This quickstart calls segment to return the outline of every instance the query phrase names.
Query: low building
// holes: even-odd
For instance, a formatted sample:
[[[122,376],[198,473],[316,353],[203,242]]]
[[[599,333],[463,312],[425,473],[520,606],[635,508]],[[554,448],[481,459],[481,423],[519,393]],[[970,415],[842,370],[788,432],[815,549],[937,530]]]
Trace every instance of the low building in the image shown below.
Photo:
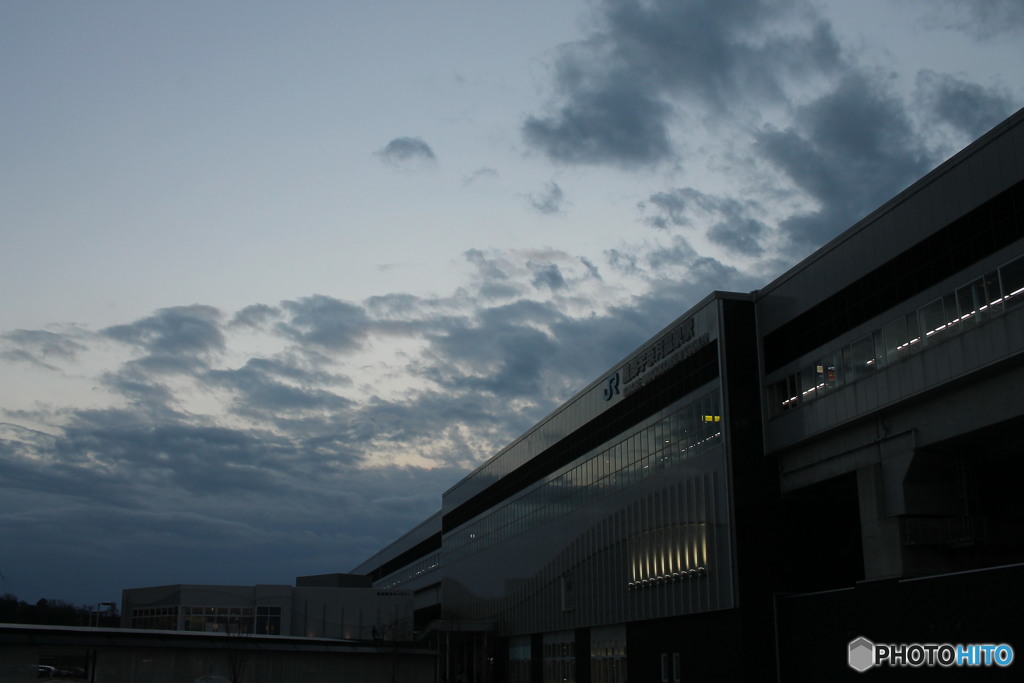
[[[122,628],[195,632],[292,636],[363,641],[412,641],[413,635],[411,591],[373,588],[365,577],[334,574],[297,578],[295,586],[282,585],[229,586],[184,584],[128,589],[123,591]]]

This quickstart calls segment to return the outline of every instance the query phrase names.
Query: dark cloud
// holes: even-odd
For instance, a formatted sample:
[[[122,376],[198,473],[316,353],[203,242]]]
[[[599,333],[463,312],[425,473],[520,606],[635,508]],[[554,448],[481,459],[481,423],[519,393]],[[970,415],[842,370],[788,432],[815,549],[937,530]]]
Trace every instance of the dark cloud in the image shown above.
[[[483,251],[476,249],[470,249],[464,255],[467,261],[476,267],[476,275],[474,286],[479,295],[487,299],[495,300],[502,299],[511,299],[520,295],[523,290],[522,286],[513,280],[503,264],[497,259],[489,258]]]
[[[291,583],[297,575],[347,570],[438,508],[439,492],[456,480],[458,472],[446,467],[366,469],[344,460],[332,445],[330,459],[318,453],[319,444],[286,441],[269,433],[200,426],[134,424],[122,414],[111,413],[77,421],[62,437],[50,437],[19,428],[0,428],[0,498],[6,502],[0,513],[0,541],[6,547],[33,550],[4,556],[5,589],[24,598],[47,596],[86,600],[116,598],[122,588],[183,582],[223,584]]]
[[[76,340],[72,335],[41,330],[15,330],[1,336],[3,340],[27,349],[32,349],[37,353],[45,357],[58,357],[68,359],[74,359],[77,354],[87,348]]]
[[[708,230],[707,235],[711,241],[726,248],[728,251],[748,256],[760,256],[764,251],[759,239],[767,233],[767,227],[761,222],[751,218],[738,218],[734,221],[717,223]]]
[[[675,190],[657,193],[641,204],[641,209],[652,207],[657,212],[644,218],[648,224],[657,228],[667,230],[671,227],[701,226],[711,241],[724,247],[731,252],[749,256],[759,256],[765,251],[760,241],[771,232],[769,227],[752,215],[764,213],[757,203],[703,193],[693,188],[681,188]]]
[[[666,230],[672,226],[683,226],[690,225],[685,213],[687,206],[686,194],[691,190],[675,190],[677,191],[659,192],[651,196],[647,201],[640,204],[638,208],[645,209],[648,203],[658,209],[658,214],[646,217],[646,222],[653,227]]]
[[[80,352],[85,351],[86,347],[81,342],[77,334],[59,333],[43,330],[26,330],[22,329],[3,334],[0,338],[5,348],[0,351],[0,358],[16,362],[28,363],[52,371],[58,371],[57,367],[43,359],[74,360]]]
[[[529,198],[531,206],[537,211],[543,214],[553,214],[558,213],[562,210],[562,206],[564,202],[564,194],[560,186],[554,182],[548,182],[541,193],[531,194]]]
[[[375,154],[385,163],[395,166],[402,166],[412,163],[436,163],[436,157],[432,149],[425,141],[417,137],[400,137],[392,140]]]
[[[59,372],[59,368],[51,364],[45,362],[31,353],[23,349],[11,349],[0,351],[0,359],[11,361],[17,363],[23,363],[36,366],[50,371]]]
[[[821,206],[819,210],[786,218],[780,226],[796,253],[806,253],[808,248],[819,245],[848,227],[927,171],[931,164],[922,139],[915,131],[902,102],[887,91],[882,83],[860,74],[852,74],[845,78],[828,94],[798,109],[793,126],[785,130],[767,128],[757,134],[757,149],[763,158],[780,170],[801,190]]]
[[[605,255],[611,268],[616,271],[625,275],[632,276],[639,276],[643,274],[640,265],[640,260],[638,256],[621,249],[606,250]]]
[[[365,302],[366,308],[374,314],[377,318],[406,317],[417,313],[423,304],[423,299],[410,294],[392,293],[392,294],[369,297]]]
[[[235,396],[232,410],[239,415],[278,421],[280,417],[311,412],[315,414],[331,413],[339,415],[347,412],[354,405],[351,401],[323,388],[324,385],[341,386],[350,385],[352,380],[315,369],[306,369],[278,360],[259,358],[251,358],[241,368],[229,370],[210,370],[203,379],[207,384],[230,390]]]
[[[634,85],[627,83],[610,83],[597,92],[575,92],[571,104],[562,107],[554,114],[543,118],[528,117],[523,126],[523,136],[528,145],[543,152],[553,161],[565,163],[593,164],[612,163],[628,167],[646,165],[669,159],[673,151],[664,122],[671,108]]]
[[[512,396],[544,396],[543,388],[540,383],[543,360],[554,354],[554,341],[541,328],[559,315],[552,307],[535,302],[522,300],[514,303],[480,310],[475,317],[429,337],[433,364],[422,369],[426,376],[439,385],[460,392],[481,392],[505,398]]]
[[[280,313],[279,309],[265,304],[256,304],[248,306],[237,312],[231,321],[230,326],[237,326],[255,328],[259,328],[278,317]]]
[[[277,331],[299,342],[337,351],[351,351],[361,347],[370,328],[370,321],[363,308],[323,295],[316,295],[295,301],[282,302],[282,307],[288,315],[288,320],[277,324]]]
[[[671,244],[651,249],[646,255],[646,262],[653,274],[663,274],[666,267],[685,267],[695,261],[700,256],[683,237],[674,235]]]
[[[584,265],[588,272],[589,276],[597,280],[602,280],[599,269],[593,262],[585,257],[581,257],[580,262]]]
[[[127,325],[112,326],[102,330],[101,334],[121,342],[142,348],[152,354],[177,355],[220,351],[224,348],[225,340],[219,325],[221,313],[213,307],[201,305],[192,305],[161,309],[151,316]]]
[[[110,390],[126,399],[129,403],[149,416],[160,414],[166,417],[168,413],[173,413],[174,395],[167,386],[144,373],[136,372],[129,367],[116,372],[105,373],[101,377],[101,382]]]
[[[927,107],[927,111],[933,120],[951,125],[965,143],[980,136],[1015,111],[1014,100],[1010,94],[1000,89],[990,88],[946,74],[926,70],[919,73],[917,79],[918,101]]]
[[[552,292],[565,289],[566,282],[557,264],[528,264],[534,274],[532,284],[538,288],[545,288]]]
[[[826,23],[819,19],[811,5],[797,1],[736,0],[732,2],[660,0],[642,1],[608,1],[601,3],[595,29],[587,39],[564,47],[555,62],[555,88],[563,101],[544,116],[528,116],[522,128],[525,142],[557,162],[633,167],[657,164],[677,155],[668,127],[683,105],[695,106],[718,118],[766,103],[784,102],[786,79],[831,75],[843,66],[837,41]]]

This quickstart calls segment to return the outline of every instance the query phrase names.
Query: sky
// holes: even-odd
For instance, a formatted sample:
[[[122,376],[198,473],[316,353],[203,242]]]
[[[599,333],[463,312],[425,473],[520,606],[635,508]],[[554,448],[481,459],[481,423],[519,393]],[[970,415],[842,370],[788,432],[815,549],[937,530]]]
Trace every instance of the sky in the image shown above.
[[[711,291],[758,289],[1024,105],[1024,5],[1017,0],[582,0],[321,2],[6,0],[0,8],[0,591],[32,602],[45,597],[86,604],[120,599],[121,589],[151,585],[292,583],[296,576],[350,570],[440,508],[443,492]]]

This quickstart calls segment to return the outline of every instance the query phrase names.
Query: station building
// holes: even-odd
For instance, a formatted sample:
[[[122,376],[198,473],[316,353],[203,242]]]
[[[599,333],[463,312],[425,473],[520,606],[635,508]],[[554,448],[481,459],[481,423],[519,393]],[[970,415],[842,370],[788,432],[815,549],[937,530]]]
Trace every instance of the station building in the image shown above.
[[[849,673],[844,647],[857,636],[926,642],[1019,636],[1024,657],[1024,631],[981,631],[1009,615],[1024,560],[1024,497],[1017,494],[1024,463],[1024,280],[1024,109],[760,290],[749,293],[714,292],[442,495],[440,511],[351,571],[371,577],[374,587],[412,592],[418,633],[439,647],[443,679],[478,681],[573,681],[804,680]],[[948,611],[921,611],[918,602],[946,594]],[[984,599],[955,599],[968,586]],[[817,660],[803,655],[810,644],[823,653]],[[987,596],[985,585],[1005,591]]]

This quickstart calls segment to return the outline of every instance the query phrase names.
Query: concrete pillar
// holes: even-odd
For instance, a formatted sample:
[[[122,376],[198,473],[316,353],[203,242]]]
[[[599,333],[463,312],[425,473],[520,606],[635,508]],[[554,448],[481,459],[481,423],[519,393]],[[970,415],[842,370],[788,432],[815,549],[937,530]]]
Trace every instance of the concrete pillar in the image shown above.
[[[877,463],[858,469],[857,474],[858,494],[864,564],[864,574],[866,580],[904,576],[903,549],[898,517],[889,517],[886,507],[886,482],[882,463]]]

